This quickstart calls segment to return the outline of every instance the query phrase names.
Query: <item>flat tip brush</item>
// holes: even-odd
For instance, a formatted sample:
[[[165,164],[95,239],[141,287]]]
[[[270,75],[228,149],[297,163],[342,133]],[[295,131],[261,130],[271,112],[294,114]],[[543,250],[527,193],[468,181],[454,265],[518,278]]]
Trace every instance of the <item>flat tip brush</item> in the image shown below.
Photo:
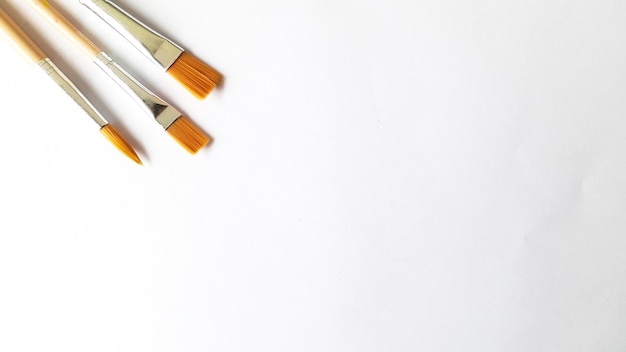
[[[166,130],[169,135],[191,154],[195,154],[200,150],[211,142],[211,138],[205,134],[193,124],[190,120],[183,116],[181,116],[173,123]]]
[[[116,4],[108,0],[81,0],[79,1],[111,26],[154,63],[166,71],[197,98],[202,99],[206,98],[222,79],[221,74],[172,41],[141,22]]]
[[[222,76],[216,71],[193,55],[184,50],[173,64],[168,68],[166,72],[182,85],[198,99],[204,99],[208,96],[221,80]]]
[[[124,139],[120,134],[116,132],[88,100],[78,89],[32,40],[1,8],[0,11],[0,31],[9,42],[32,63],[37,65],[41,69],[58,85],[99,125],[102,132],[108,140],[127,156],[136,162],[141,163],[134,150]]]
[[[195,154],[210,142],[210,137],[195,126],[175,108],[157,96],[139,82],[102,51],[71,23],[46,0],[31,0],[30,3],[34,5],[40,14],[48,20],[98,66],[136,101],[149,116],[155,119],[167,133],[189,152]]]
[[[100,129],[101,134],[112,144],[120,151],[129,158],[139,165],[143,165],[142,161],[138,156],[135,151],[132,147],[115,128],[109,124],[107,124]]]

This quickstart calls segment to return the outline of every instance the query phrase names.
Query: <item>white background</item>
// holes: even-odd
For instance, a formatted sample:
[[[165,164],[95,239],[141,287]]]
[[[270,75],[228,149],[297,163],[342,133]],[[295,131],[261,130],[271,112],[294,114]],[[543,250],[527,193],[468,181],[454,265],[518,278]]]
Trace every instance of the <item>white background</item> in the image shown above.
[[[538,0],[516,1],[461,0],[263,1],[119,0],[120,4],[225,74],[225,85],[200,102],[151,64],[76,0],[58,0],[53,3],[140,80],[171,102],[215,138],[214,144],[194,157],[185,152],[23,0],[0,3],[136,145],[146,165],[142,168],[127,160],[100,136],[96,126],[62,93],[1,40],[0,217],[0,351],[397,351],[625,351],[626,343],[626,2],[614,0]]]

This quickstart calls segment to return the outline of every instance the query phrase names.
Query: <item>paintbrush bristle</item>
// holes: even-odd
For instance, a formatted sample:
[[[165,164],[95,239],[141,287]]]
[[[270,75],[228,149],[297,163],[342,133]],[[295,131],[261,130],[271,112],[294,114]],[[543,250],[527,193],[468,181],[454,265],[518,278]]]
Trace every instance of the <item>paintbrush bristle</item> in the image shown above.
[[[221,74],[191,54],[183,52],[167,71],[170,75],[180,83],[195,96],[199,99],[205,99],[222,79]]]
[[[107,124],[100,130],[104,137],[108,140],[119,150],[128,157],[138,164],[143,166],[142,162],[132,147],[122,136],[122,135],[109,124]]]
[[[211,140],[205,133],[193,124],[190,120],[183,116],[181,116],[165,130],[169,133],[172,138],[173,138],[185,149],[192,154],[196,154],[199,150],[208,145]]]

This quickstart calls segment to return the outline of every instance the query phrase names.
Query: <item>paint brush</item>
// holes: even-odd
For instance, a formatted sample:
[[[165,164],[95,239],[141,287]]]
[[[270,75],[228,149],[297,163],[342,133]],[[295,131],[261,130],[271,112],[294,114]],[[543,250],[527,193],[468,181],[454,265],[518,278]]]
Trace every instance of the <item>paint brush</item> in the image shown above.
[[[210,142],[210,137],[205,134],[175,108],[157,96],[139,82],[121,67],[91,41],[60,13],[46,0],[31,0],[30,3],[34,5],[40,14],[47,19],[99,67],[131,96],[144,110],[149,116],[155,119],[168,134],[190,153],[195,154]]]
[[[172,41],[141,22],[118,5],[108,0],[81,0],[79,1],[111,26],[117,31],[150,60],[167,72],[195,96],[199,99],[204,99],[216,86],[220,81],[222,77],[218,72]]]
[[[134,150],[121,134],[114,129],[78,89],[18,25],[0,8],[0,31],[5,38],[27,59],[41,69],[67,93],[99,126],[101,132],[114,146],[128,157],[137,163],[142,164],[140,159]]]

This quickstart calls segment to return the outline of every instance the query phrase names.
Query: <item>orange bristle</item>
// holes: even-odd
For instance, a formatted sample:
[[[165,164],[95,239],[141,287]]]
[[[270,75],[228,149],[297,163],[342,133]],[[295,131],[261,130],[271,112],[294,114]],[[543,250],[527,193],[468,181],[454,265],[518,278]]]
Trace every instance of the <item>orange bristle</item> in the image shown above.
[[[101,128],[101,132],[104,136],[108,140],[119,150],[139,165],[143,165],[142,162],[130,144],[122,137],[120,133],[113,128],[110,124],[108,124]]]
[[[167,71],[169,74],[199,99],[205,99],[222,79],[221,74],[191,54],[184,51]]]
[[[196,154],[199,150],[208,145],[211,140],[211,137],[207,136],[204,132],[195,126],[190,120],[183,116],[181,116],[165,130],[169,133],[172,138],[173,138],[183,147],[192,154]]]

